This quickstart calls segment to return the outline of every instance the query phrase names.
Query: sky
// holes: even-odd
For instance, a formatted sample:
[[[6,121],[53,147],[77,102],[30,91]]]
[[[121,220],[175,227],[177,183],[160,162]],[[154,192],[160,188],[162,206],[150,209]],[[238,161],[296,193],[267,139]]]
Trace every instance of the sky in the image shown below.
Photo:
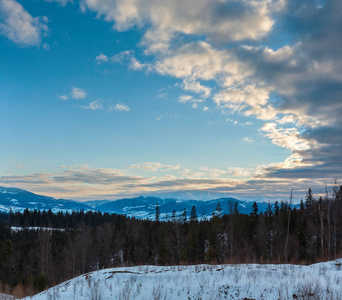
[[[213,194],[251,200],[288,200],[292,187],[296,202],[303,198],[310,186],[317,195],[341,178],[342,158],[342,0],[104,0],[0,0],[0,185],[21,188],[37,193],[60,198],[85,200],[108,199],[181,192]]]

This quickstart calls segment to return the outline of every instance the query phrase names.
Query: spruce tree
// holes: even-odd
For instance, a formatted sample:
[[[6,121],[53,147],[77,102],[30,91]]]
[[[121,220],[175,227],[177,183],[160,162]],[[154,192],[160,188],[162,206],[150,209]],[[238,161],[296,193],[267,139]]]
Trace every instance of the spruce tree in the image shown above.
[[[221,218],[222,216],[222,209],[220,203],[218,203],[215,209],[212,214],[213,217],[217,217]]]
[[[176,221],[176,212],[174,209],[172,215],[171,219],[173,223]]]
[[[314,202],[314,198],[311,188],[309,188],[308,192],[307,192],[305,200],[305,204],[306,208],[310,207],[313,203]]]
[[[160,219],[160,210],[158,202],[157,201],[155,208],[155,221],[159,221]]]
[[[190,217],[190,221],[193,222],[197,221],[197,215],[195,206],[193,206],[191,210]]]
[[[251,215],[255,217],[258,215],[258,209],[259,211],[257,203],[255,201],[252,206],[252,211]]]

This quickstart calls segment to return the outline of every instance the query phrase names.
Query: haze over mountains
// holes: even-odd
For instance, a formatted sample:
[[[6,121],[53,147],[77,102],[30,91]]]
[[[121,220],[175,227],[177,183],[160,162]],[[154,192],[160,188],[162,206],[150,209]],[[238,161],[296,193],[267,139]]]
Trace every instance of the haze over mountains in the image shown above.
[[[213,212],[219,203],[222,209],[223,213],[228,213],[228,209],[227,205],[229,201],[238,202],[238,209],[240,213],[247,214],[251,212],[253,203],[252,201],[244,201],[229,197],[223,198],[210,198],[217,196],[206,194],[201,195],[195,195],[184,192],[185,193],[170,194],[119,199],[114,201],[106,200],[89,201],[83,202],[73,200],[61,199],[57,199],[32,193],[28,191],[16,188],[0,187],[0,212],[8,213],[10,210],[15,211],[22,211],[27,208],[30,210],[47,210],[51,209],[53,212],[64,211],[82,210],[86,211],[90,210],[97,211],[120,214],[143,219],[155,219],[155,209],[157,202],[160,207],[160,219],[170,219],[174,210],[177,216],[182,214],[186,208],[188,218],[193,205],[196,207],[198,218],[206,218],[211,217]],[[264,202],[258,202],[259,212],[264,211],[269,203]],[[199,196],[201,200],[197,200]]]

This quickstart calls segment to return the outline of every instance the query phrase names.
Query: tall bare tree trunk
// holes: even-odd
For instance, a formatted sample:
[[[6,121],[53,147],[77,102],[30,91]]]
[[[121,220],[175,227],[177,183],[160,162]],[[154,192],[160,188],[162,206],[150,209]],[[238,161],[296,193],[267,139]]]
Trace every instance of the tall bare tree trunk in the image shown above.
[[[230,216],[230,255],[231,261],[233,261],[234,237],[234,218],[235,220],[234,211],[234,206],[235,204],[230,200],[229,199],[228,205],[228,209]]]
[[[339,188],[339,184],[336,177],[333,180],[333,232],[333,244],[334,254],[334,258],[336,258],[337,252],[337,241],[336,224],[336,207],[338,194]]]
[[[330,260],[331,241],[331,234],[330,217],[330,202],[328,194],[328,189],[326,184],[325,183],[326,199],[328,207],[327,217],[328,225],[328,260]]]
[[[290,200],[289,214],[288,218],[287,235],[286,239],[285,254],[285,260],[287,263],[288,259],[288,248],[289,232],[290,224],[291,210],[292,200],[293,192],[293,188],[291,189]]]
[[[68,256],[68,260],[71,259],[72,273],[72,278],[74,278],[75,274],[75,255],[73,242],[70,236],[70,235],[69,231],[67,234],[68,240],[67,249]],[[70,249],[70,253],[69,251]]]
[[[321,255],[324,256],[324,230],[323,215],[322,202],[320,201],[318,201],[318,209],[320,221],[321,231]],[[321,198],[320,199],[321,201]]]

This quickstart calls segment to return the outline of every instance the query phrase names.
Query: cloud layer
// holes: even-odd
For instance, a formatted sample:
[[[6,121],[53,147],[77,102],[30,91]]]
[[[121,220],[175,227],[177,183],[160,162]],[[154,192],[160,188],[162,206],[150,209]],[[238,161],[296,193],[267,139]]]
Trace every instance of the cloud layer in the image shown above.
[[[52,174],[33,174],[26,176],[7,176],[0,179],[5,184],[49,185],[77,196],[83,193],[108,195],[110,189],[117,195],[177,190],[203,190],[234,193],[242,196],[257,191],[261,195],[281,195],[280,189],[289,190],[294,187],[302,191],[313,185],[320,186],[324,180],[341,176],[342,164],[342,88],[342,57],[340,53],[342,46],[342,0],[315,1],[309,0],[173,0],[80,0],[80,6],[84,13],[91,12],[112,25],[115,31],[138,30],[142,35],[138,45],[139,53],[129,48],[117,53],[100,52],[94,59],[98,67],[105,64],[122,64],[133,70],[175,78],[182,90],[176,99],[181,103],[190,103],[193,108],[201,108],[205,111],[209,110],[207,103],[229,115],[239,114],[258,121],[260,135],[277,146],[288,149],[290,155],[285,161],[247,168],[235,166],[222,170],[203,167],[196,170],[154,162],[134,164],[124,170],[79,168]],[[20,4],[14,0],[0,0],[0,33],[19,46],[39,46],[43,36],[48,33],[47,17],[34,17]],[[58,96],[63,100],[74,99],[79,100],[87,98],[87,92],[81,88],[73,87],[70,95]],[[81,107],[90,110],[104,110],[103,100],[94,100]],[[122,103],[107,106],[107,111],[130,112],[130,107]],[[138,175],[134,171],[169,172],[150,177]],[[251,144],[255,138],[242,136],[240,140]],[[93,193],[86,192],[87,185],[94,185]],[[71,1],[55,0],[64,6]],[[229,117],[229,121],[236,125],[242,125]],[[156,118],[161,120],[167,114]]]
[[[114,199],[180,191],[212,193],[219,196],[234,196],[241,199],[280,200],[288,200],[289,192],[292,187],[296,190],[294,200],[298,202],[305,194],[308,187],[312,187],[315,193],[324,193],[324,182],[319,180],[292,178],[291,182],[283,179],[268,178],[261,175],[270,167],[274,168],[278,166],[262,166],[256,169],[230,168],[226,170],[203,167],[194,171],[177,166],[163,164],[158,162],[147,162],[140,164],[135,164],[122,169],[98,168],[92,168],[86,165],[69,167],[63,166],[61,170],[53,173],[43,172],[26,175],[10,175],[0,177],[0,185],[13,186],[29,190],[33,192],[63,198],[86,200],[93,199]],[[255,178],[251,179],[254,174]],[[234,175],[234,179],[230,174]]]
[[[21,46],[38,46],[41,42],[42,36],[48,32],[48,28],[47,24],[48,20],[47,17],[35,17],[31,16],[29,12],[25,10],[23,6],[14,0],[0,0],[0,33],[5,36],[10,40],[15,43]]]
[[[337,0],[326,0],[319,5],[313,1],[279,0],[251,1],[174,1],[152,0],[144,2],[144,6],[140,1],[127,1],[83,0],[82,5],[83,9],[93,11],[106,20],[113,23],[114,29],[122,31],[138,27],[145,31],[140,44],[144,51],[146,58],[153,57],[153,61],[148,64],[149,71],[181,79],[181,86],[186,94],[180,95],[179,102],[191,102],[196,109],[203,98],[212,100],[218,108],[230,113],[236,113],[262,120],[264,124],[260,129],[260,133],[272,141],[275,145],[289,149],[292,154],[285,162],[276,163],[265,168],[262,174],[269,178],[321,178],[341,177],[341,155],[338,149],[342,149],[341,121],[342,107],[342,58],[339,52],[342,45],[342,33],[341,29],[342,2]],[[132,57],[133,53],[129,50],[113,56],[112,61],[122,61],[126,57]],[[97,59],[104,63],[109,59],[102,54]],[[208,85],[214,81],[216,86],[215,90]],[[276,35],[282,35],[277,42]],[[249,137],[243,140],[250,143]]]

